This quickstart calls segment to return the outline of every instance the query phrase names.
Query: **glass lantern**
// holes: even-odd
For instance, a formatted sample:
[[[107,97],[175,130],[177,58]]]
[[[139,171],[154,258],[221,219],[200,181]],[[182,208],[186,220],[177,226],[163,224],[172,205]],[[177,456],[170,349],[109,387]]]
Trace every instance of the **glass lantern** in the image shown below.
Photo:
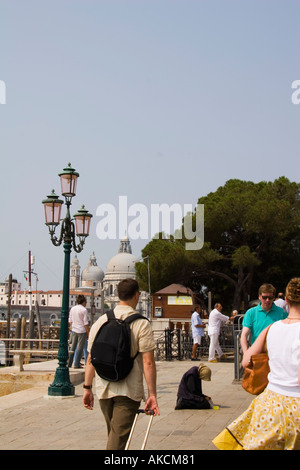
[[[61,213],[61,209],[63,202],[63,201],[59,199],[54,190],[52,190],[51,194],[44,200],[42,202],[44,206],[45,216],[45,224],[48,226],[52,226],[54,227],[60,224]]]
[[[71,198],[75,196],[76,194],[77,182],[78,176],[79,178],[79,173],[76,172],[74,168],[72,168],[70,162],[67,167],[59,174],[61,181],[61,194],[67,198]]]

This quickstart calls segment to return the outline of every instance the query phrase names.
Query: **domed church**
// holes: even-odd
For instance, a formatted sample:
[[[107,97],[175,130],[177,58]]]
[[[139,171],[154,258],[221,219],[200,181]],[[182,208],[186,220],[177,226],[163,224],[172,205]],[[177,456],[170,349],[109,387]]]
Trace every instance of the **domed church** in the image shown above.
[[[95,295],[102,296],[102,313],[108,308],[114,308],[119,302],[117,291],[117,286],[120,281],[127,278],[136,278],[135,264],[139,261],[137,257],[133,255],[130,242],[127,236],[121,239],[118,253],[108,262],[105,275],[101,268],[97,264],[95,254],[91,256],[87,266],[82,272],[81,279],[81,286],[79,286],[80,272],[80,266],[76,255],[71,266],[70,287],[74,289],[82,287],[90,287],[95,289]],[[136,308],[139,312],[146,316],[150,317],[151,308],[149,300],[149,294],[146,292],[141,292],[139,302]]]
[[[103,270],[99,267],[98,267],[95,255],[95,253],[93,253],[90,258],[87,267],[82,271],[81,280],[81,287],[95,287],[99,289],[102,287],[102,282],[104,278],[104,274]]]
[[[109,262],[107,266],[103,285],[105,296],[110,297],[112,301],[115,296],[118,300],[117,293],[117,286],[119,282],[123,279],[130,278],[136,278],[135,268],[135,264],[139,260],[132,253],[131,245],[128,237],[124,237],[120,242],[119,252]]]

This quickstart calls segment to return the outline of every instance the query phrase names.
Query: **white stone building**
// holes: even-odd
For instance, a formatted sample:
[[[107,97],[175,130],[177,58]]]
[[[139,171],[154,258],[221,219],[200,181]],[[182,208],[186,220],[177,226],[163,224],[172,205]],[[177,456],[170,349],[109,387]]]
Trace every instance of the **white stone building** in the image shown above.
[[[121,239],[118,253],[110,259],[107,265],[105,275],[101,268],[97,265],[95,254],[91,256],[87,267],[82,271],[81,278],[81,283],[79,287],[76,283],[78,276],[78,268],[79,264],[76,255],[73,261],[71,268],[71,272],[70,285],[74,286],[86,292],[93,292],[95,303],[101,301],[102,307],[102,314],[106,308],[114,308],[119,302],[117,291],[117,286],[120,281],[127,278],[136,278],[135,264],[139,261],[137,257],[132,254],[132,250],[130,242],[127,236]],[[146,316],[150,316],[151,310],[149,300],[149,294],[146,292],[141,292],[139,303],[136,309]]]
[[[119,252],[110,260],[107,266],[105,276],[103,281],[104,301],[110,308],[114,308],[118,304],[119,300],[117,292],[117,286],[120,281],[127,278],[131,278],[136,279],[135,265],[139,260],[136,256],[132,254],[131,243],[126,235],[120,242]],[[151,308],[150,307],[150,295],[146,292],[142,291],[140,295],[139,302],[136,308],[141,313],[146,316],[150,317]]]
[[[95,253],[91,254],[87,267],[81,272],[81,268],[76,254],[70,267],[70,297],[69,304],[70,308],[76,304],[77,295],[81,293],[86,296],[88,310],[94,307],[94,312],[97,316],[103,313],[108,308],[113,308],[120,302],[117,293],[117,286],[120,281],[127,278],[136,278],[135,264],[139,261],[137,257],[133,255],[130,242],[127,236],[120,240],[119,252],[111,258],[107,266],[105,274],[97,264]],[[11,305],[14,307],[25,307],[30,305],[34,308],[37,301],[41,308],[46,307],[59,309],[62,305],[62,290],[56,291],[52,290],[46,291],[32,291],[31,296],[27,290],[21,290],[21,283],[13,280],[12,288]],[[150,295],[146,292],[141,292],[139,303],[137,306],[137,310],[144,315],[150,317],[151,308],[150,301]],[[7,306],[8,302],[7,294],[8,290],[8,281],[0,284],[0,306]]]

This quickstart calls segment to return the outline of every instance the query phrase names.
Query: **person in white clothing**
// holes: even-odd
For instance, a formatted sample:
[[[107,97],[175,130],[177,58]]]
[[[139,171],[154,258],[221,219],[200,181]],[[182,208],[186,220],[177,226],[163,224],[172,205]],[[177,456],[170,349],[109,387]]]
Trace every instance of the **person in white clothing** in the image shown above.
[[[88,312],[86,308],[86,296],[79,294],[76,299],[77,305],[71,308],[69,315],[69,321],[71,332],[70,338],[70,342],[69,361],[68,366],[71,367],[73,362],[75,350],[76,350],[75,358],[74,363],[74,368],[81,368],[80,361],[84,347],[88,338],[89,332],[88,316]]]
[[[225,428],[213,441],[216,447],[221,450],[300,450],[300,278],[293,278],[288,284],[285,295],[289,310],[289,314],[287,318],[275,322],[263,330],[250,348],[245,351],[242,362],[243,368],[250,362],[251,356],[263,352],[268,352],[270,371],[268,375],[268,384],[264,391],[255,398],[246,411]]]
[[[198,303],[194,306],[194,310],[192,314],[191,320],[192,332],[193,340],[192,355],[191,360],[196,362],[197,358],[197,351],[198,345],[200,348],[201,343],[201,339],[204,334],[204,330],[205,326],[202,322],[200,314],[201,312],[201,307]]]
[[[222,305],[220,303],[216,303],[214,309],[210,312],[208,324],[208,334],[210,339],[209,354],[209,359],[208,357],[209,362],[217,362],[215,355],[216,351],[220,359],[223,355],[223,352],[220,346],[219,341],[219,337],[221,324],[229,321],[229,318],[221,313],[222,309]]]
[[[284,298],[284,294],[281,292],[277,294],[279,295],[278,296],[274,302],[275,304],[276,305],[280,307],[286,312],[288,311],[287,306],[287,304]]]

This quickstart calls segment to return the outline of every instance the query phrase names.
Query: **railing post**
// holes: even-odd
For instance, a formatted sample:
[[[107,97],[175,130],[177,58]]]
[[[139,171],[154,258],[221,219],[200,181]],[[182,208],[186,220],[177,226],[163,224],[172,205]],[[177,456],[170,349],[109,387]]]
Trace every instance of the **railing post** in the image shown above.
[[[233,333],[234,341],[234,380],[239,382],[242,378],[244,373],[244,369],[241,365],[241,358],[242,354],[240,344],[240,338],[242,329],[242,325],[243,315],[239,315],[237,318],[237,322],[234,325]]]
[[[183,349],[182,346],[183,346],[182,341],[182,333],[181,329],[178,329],[176,330],[177,334],[178,350],[178,360],[182,360]]]

